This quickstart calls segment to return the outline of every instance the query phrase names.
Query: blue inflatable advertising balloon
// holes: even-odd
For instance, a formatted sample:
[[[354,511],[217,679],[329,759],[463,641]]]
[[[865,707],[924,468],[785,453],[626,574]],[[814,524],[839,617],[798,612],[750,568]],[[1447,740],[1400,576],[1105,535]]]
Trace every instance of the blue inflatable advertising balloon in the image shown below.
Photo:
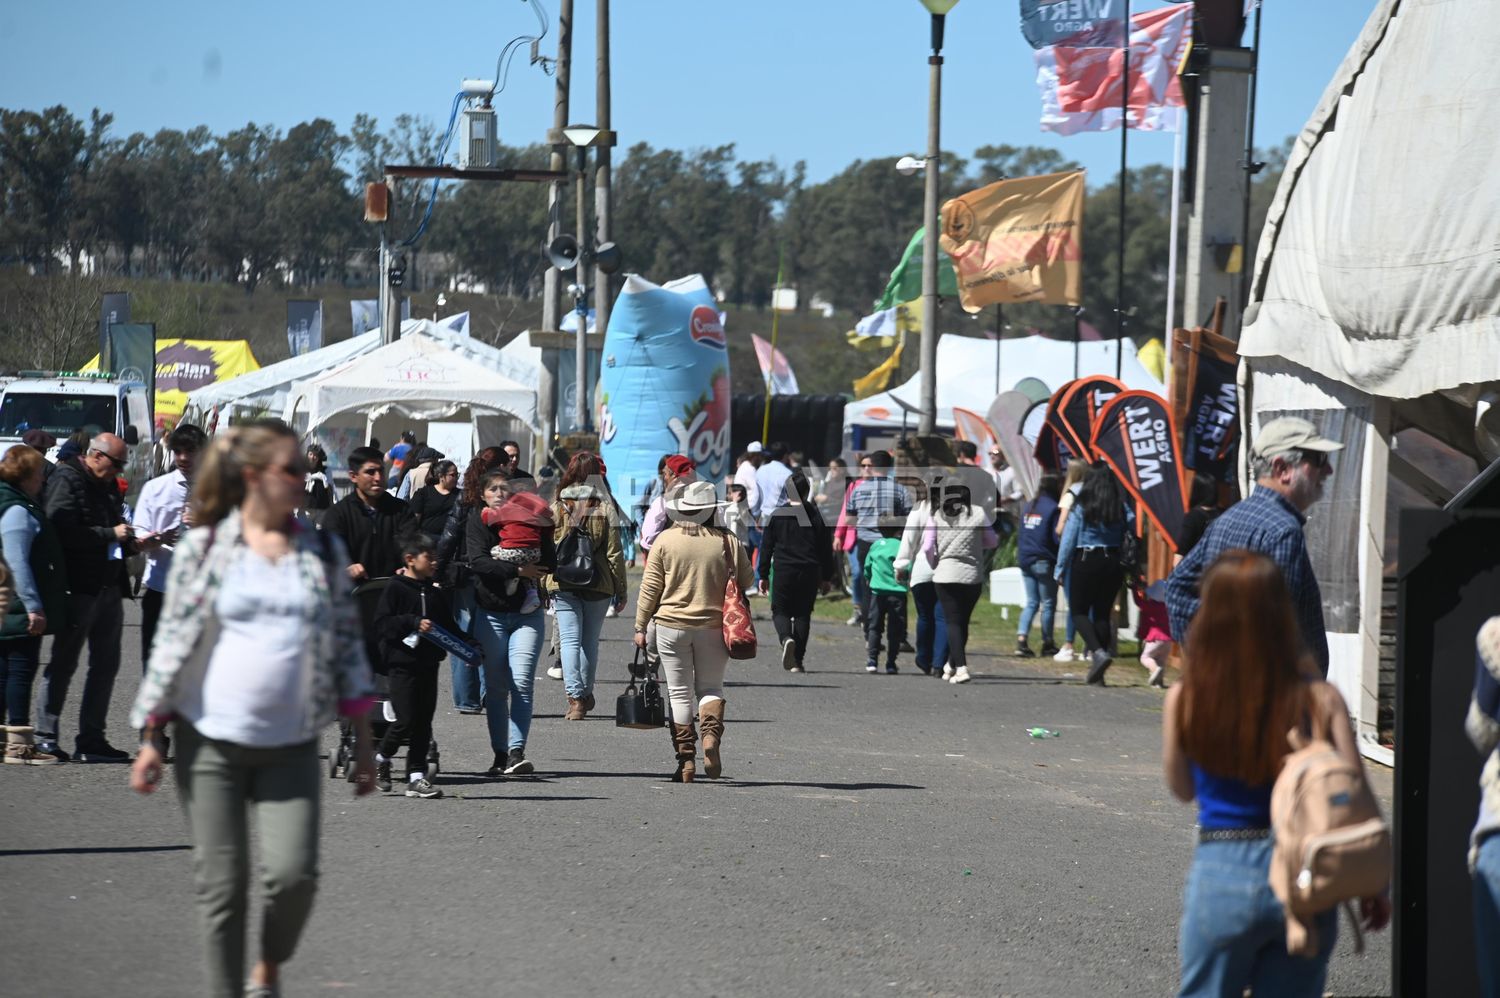
[[[701,275],[658,286],[636,275],[630,275],[611,312],[603,346],[598,422],[602,453],[616,495],[626,507],[646,491],[663,454],[685,454],[697,464],[700,479],[719,484],[728,471],[730,439],[730,374],[724,329],[717,306]]]

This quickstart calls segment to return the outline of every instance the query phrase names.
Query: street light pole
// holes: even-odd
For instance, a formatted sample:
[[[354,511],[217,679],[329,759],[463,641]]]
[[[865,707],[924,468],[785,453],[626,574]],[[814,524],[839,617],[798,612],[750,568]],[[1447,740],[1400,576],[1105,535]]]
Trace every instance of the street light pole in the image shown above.
[[[922,292],[923,322],[920,346],[920,407],[918,434],[929,435],[936,432],[936,363],[938,336],[938,256],[939,244],[938,203],[940,172],[940,125],[942,48],[945,16],[958,0],[920,0],[931,14],[931,54],[929,58],[929,105],[928,138],[925,167],[923,268]]]
[[[588,233],[586,210],[587,147],[580,144],[577,148],[577,165],[576,204],[578,232],[581,243],[575,274],[575,307],[577,323],[575,342],[575,381],[576,385],[575,424],[581,432],[589,432],[589,411],[587,387],[587,331],[588,287],[587,262],[589,258]]]

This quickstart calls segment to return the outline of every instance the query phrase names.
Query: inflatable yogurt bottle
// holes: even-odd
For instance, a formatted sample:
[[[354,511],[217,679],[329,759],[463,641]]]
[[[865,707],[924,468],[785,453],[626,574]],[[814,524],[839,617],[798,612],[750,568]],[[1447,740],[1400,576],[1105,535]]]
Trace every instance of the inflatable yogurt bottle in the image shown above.
[[[700,479],[719,484],[728,472],[730,440],[730,375],[724,328],[717,306],[702,277],[695,275],[658,286],[636,275],[630,275],[612,309],[604,340],[597,419],[601,449],[617,499],[628,507],[647,490],[663,454],[686,454],[697,464]]]

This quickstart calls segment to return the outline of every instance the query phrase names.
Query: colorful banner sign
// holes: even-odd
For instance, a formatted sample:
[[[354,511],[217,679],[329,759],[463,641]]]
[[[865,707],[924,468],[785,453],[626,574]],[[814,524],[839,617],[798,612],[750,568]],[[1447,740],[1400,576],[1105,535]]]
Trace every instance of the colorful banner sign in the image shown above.
[[[155,393],[154,414],[157,421],[174,425],[182,414],[189,393],[207,385],[236,377],[259,369],[260,365],[245,340],[189,340],[179,339],[157,343],[155,362]],[[80,369],[87,371],[99,369],[99,358],[95,357]]]
[[[948,201],[942,208],[941,247],[954,263],[959,298],[965,310],[973,314],[992,304],[1031,303],[1077,305],[1081,303],[1082,250],[1081,237],[1086,176],[1082,170],[1002,180]]]
[[[290,355],[296,357],[321,348],[323,344],[322,315],[322,304],[320,300],[287,300],[287,336]]]
[[[1187,411],[1184,445],[1184,463],[1189,469],[1208,474],[1220,481],[1233,481],[1235,455],[1240,435],[1237,365],[1234,360],[1225,359],[1205,343],[1198,353],[1190,382],[1186,387]]]
[[[752,342],[763,379],[769,386],[771,395],[799,395],[799,388],[796,376],[788,360],[780,350],[773,347],[769,341],[752,333]]]
[[[1082,456],[1092,456],[1091,441],[1096,419],[1107,403],[1127,388],[1122,382],[1114,378],[1101,375],[1093,375],[1077,379],[1064,386],[1064,391],[1056,406],[1057,425],[1072,453]]]
[[[627,507],[648,488],[663,454],[682,454],[694,460],[700,478],[718,484],[729,471],[731,386],[725,330],[714,297],[700,275],[658,286],[637,275],[630,275],[611,310],[604,341],[598,420],[602,456],[608,465],[615,496]]]
[[[1103,408],[1095,422],[1091,444],[1113,471],[1122,485],[1150,518],[1173,550],[1187,510],[1188,492],[1186,474],[1177,445],[1178,438],[1167,403],[1157,395],[1143,390],[1127,390],[1113,397]]]
[[[1033,48],[1039,49],[1051,46],[1121,48],[1124,43],[1125,0],[1019,0],[1023,35]]]
[[[147,390],[148,407],[155,394],[156,384],[155,352],[156,348],[156,326],[151,323],[116,323],[110,325],[108,332],[108,350],[105,356],[110,360],[109,370],[118,376],[121,381],[137,381],[143,383]]]
[[[102,295],[99,331],[99,353],[101,357],[107,356],[109,348],[108,331],[112,324],[130,322],[130,313],[129,294],[125,292],[110,292]]]

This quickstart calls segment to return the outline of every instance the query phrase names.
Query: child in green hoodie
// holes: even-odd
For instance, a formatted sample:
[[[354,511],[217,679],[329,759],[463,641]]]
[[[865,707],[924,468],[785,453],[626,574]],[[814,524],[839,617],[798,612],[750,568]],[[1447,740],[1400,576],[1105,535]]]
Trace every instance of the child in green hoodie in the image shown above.
[[[884,629],[887,660],[885,669],[888,674],[897,674],[896,658],[902,643],[906,640],[907,585],[898,579],[894,566],[894,561],[900,549],[900,536],[905,523],[901,518],[883,519],[879,527],[882,537],[869,548],[864,564],[865,582],[871,593],[866,631],[867,645],[867,673],[877,673],[882,633]]]

